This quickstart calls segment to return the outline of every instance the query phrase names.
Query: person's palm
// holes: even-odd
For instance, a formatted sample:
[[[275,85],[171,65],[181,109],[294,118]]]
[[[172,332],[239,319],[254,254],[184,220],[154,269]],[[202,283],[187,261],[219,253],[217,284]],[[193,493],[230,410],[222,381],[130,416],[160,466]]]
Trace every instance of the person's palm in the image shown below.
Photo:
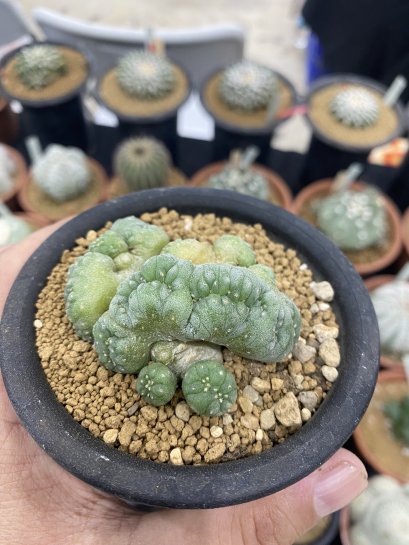
[[[2,545],[142,545],[289,545],[318,520],[318,513],[322,515],[344,505],[364,488],[366,480],[365,470],[357,458],[347,451],[340,451],[318,471],[295,485],[273,496],[239,506],[210,510],[163,510],[152,513],[142,513],[84,483],[68,473],[47,456],[23,428],[8,399],[3,382],[0,378],[0,540]],[[29,255],[52,231],[53,227],[39,231],[22,243],[9,248],[0,253],[0,315],[3,308],[7,294],[16,275]]]

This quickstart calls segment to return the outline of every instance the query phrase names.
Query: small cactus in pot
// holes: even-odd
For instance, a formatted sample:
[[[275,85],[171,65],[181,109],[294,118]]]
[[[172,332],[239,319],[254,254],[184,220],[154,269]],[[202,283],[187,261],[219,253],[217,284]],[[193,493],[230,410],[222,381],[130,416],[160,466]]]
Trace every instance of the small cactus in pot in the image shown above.
[[[66,72],[67,68],[64,57],[60,52],[57,47],[47,44],[41,44],[32,46],[25,47],[16,55],[15,64],[15,70],[18,77],[25,86],[31,89],[40,89],[49,85]]]
[[[376,101],[372,93],[363,87],[349,87],[339,92],[331,101],[329,107],[331,114],[342,124],[353,128],[362,129],[372,126],[377,122],[379,114],[379,109]]]
[[[16,166],[13,160],[9,155],[5,146],[0,144],[0,195],[9,191],[12,189],[14,183],[13,178],[16,172]]]

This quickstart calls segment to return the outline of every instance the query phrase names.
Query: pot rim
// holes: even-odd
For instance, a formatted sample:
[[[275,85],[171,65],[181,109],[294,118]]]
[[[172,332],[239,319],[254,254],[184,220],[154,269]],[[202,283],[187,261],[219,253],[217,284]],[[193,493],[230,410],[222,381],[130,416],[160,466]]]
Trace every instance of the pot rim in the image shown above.
[[[376,382],[379,358],[379,338],[375,314],[367,291],[359,275],[338,248],[317,230],[281,208],[265,202],[228,191],[196,188],[161,188],[139,192],[106,202],[84,212],[61,226],[31,256],[19,274],[8,296],[0,326],[1,355],[0,362],[6,388],[15,410],[34,439],[49,455],[70,472],[90,484],[134,504],[162,507],[185,508],[205,508],[226,506],[253,500],[276,492],[303,478],[321,465],[345,443],[367,408]],[[33,326],[35,303],[51,269],[59,260],[64,249],[72,247],[78,237],[83,236],[88,229],[99,229],[109,220],[159,209],[164,206],[186,214],[212,213],[246,223],[261,223],[272,238],[296,250],[302,260],[308,262],[316,280],[323,279],[330,281],[337,295],[333,305],[341,330],[339,340],[343,361],[337,381],[312,419],[286,441],[259,455],[220,464],[197,466],[175,466],[139,459],[112,448],[93,436],[76,421],[56,399],[43,373],[35,347],[35,335]]]
[[[408,254],[409,257],[409,206],[404,213],[402,220],[401,227],[401,231],[403,244],[407,254]]]

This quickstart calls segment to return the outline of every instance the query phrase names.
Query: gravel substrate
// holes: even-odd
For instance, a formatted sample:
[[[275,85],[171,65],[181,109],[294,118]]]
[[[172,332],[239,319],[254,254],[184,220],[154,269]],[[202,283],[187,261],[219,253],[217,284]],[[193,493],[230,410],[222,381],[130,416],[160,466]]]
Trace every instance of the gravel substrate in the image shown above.
[[[250,226],[233,222],[228,218],[217,218],[214,214],[187,216],[163,208],[155,213],[141,215],[141,220],[164,227],[171,239],[190,238],[212,242],[219,236],[227,233],[240,236],[252,245],[259,263],[268,265],[274,270],[278,287],[294,300],[302,315],[301,336],[289,357],[281,363],[264,364],[237,356],[225,349],[223,353],[225,365],[234,373],[238,387],[237,403],[225,415],[218,417],[202,417],[192,413],[179,389],[169,405],[158,408],[147,405],[135,391],[135,376],[109,372],[101,365],[91,344],[78,339],[65,315],[64,296],[67,269],[98,235],[90,230],[85,237],[77,240],[77,246],[64,252],[60,263],[55,266],[39,296],[35,321],[37,349],[47,378],[58,399],[72,416],[95,436],[122,451],[159,462],[178,464],[200,464],[232,460],[259,453],[283,441],[312,417],[338,375],[340,356],[337,340],[338,326],[330,304],[335,294],[328,282],[313,282],[311,270],[297,258],[296,252],[270,240],[260,224]]]

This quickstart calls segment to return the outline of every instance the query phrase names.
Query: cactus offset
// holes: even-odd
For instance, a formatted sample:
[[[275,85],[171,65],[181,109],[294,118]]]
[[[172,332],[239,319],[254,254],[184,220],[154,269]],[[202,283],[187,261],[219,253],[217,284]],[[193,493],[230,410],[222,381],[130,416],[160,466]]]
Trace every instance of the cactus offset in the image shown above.
[[[147,403],[156,406],[166,405],[172,398],[176,392],[177,380],[176,375],[165,365],[161,363],[155,362],[141,369],[137,381],[136,390]]]
[[[125,93],[142,100],[154,100],[162,98],[169,94],[174,88],[176,81],[174,70],[171,63],[165,58],[159,55],[143,50],[138,50],[130,52],[120,59],[116,69],[116,74],[119,85]]]
[[[22,83],[27,87],[33,89],[40,89],[49,85],[59,78],[61,75],[66,74],[67,66],[63,56],[60,52],[57,47],[46,44],[42,44],[25,47],[15,56],[15,69],[18,76]]]
[[[384,413],[389,420],[391,426],[391,430],[395,438],[407,446],[409,446],[409,394],[398,400],[391,400],[386,403],[384,407]]]
[[[268,107],[274,97],[278,92],[277,78],[274,72],[269,68],[247,60],[243,60],[226,69],[222,75],[219,87],[219,93],[222,100],[229,108],[246,112],[253,112]]]
[[[16,172],[16,166],[13,160],[8,153],[6,147],[0,144],[0,195],[5,193],[11,190],[14,184],[13,177]]]
[[[376,101],[372,93],[362,87],[351,87],[339,92],[332,100],[329,107],[330,111],[337,120],[344,125],[362,129],[374,125],[378,119],[379,113],[379,109]]]
[[[33,181],[45,194],[53,200],[60,203],[74,199],[86,192],[90,185],[92,177],[85,154],[78,148],[71,148],[58,145],[49,145],[43,155],[35,162],[32,171]]]
[[[163,144],[152,138],[146,137],[130,138],[122,143],[115,154],[114,167],[115,171],[131,191],[136,191],[151,188],[164,186],[168,179],[171,165],[171,161],[169,153]]]

